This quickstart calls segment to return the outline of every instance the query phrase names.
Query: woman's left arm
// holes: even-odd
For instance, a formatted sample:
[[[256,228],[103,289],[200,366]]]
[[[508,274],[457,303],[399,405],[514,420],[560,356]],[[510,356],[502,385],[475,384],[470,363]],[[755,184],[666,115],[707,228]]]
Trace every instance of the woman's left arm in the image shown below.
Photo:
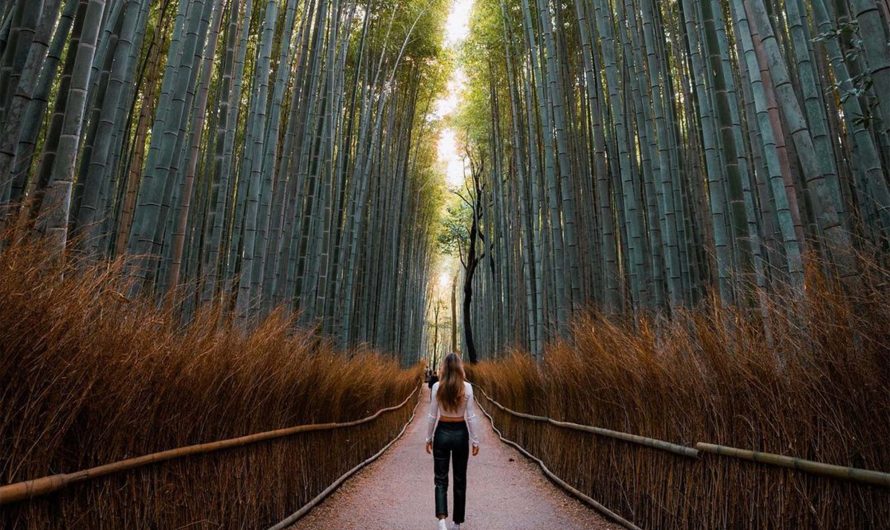
[[[476,413],[475,399],[474,397],[472,385],[470,383],[468,387],[466,412],[465,413],[465,417],[468,428],[470,440],[474,449],[474,454],[478,452],[479,442],[478,436],[479,432],[478,417]]]

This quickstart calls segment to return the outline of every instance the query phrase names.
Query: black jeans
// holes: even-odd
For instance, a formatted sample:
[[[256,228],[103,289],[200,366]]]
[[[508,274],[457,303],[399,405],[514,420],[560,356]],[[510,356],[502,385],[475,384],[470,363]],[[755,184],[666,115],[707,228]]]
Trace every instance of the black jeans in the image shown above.
[[[465,516],[466,482],[466,473],[469,454],[469,433],[465,422],[439,422],[435,432],[433,443],[436,516],[448,516],[447,503],[448,477],[449,459],[453,461],[454,487],[454,502],[453,521],[459,524],[464,522]]]

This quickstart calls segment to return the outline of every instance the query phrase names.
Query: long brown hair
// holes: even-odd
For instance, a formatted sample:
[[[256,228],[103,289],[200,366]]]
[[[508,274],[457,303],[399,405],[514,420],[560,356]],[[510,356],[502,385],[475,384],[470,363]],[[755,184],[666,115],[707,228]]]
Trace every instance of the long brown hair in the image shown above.
[[[464,397],[464,387],[465,375],[462,362],[460,358],[457,354],[452,352],[447,354],[442,363],[440,370],[440,374],[439,387],[436,396],[438,401],[444,408],[452,410],[457,409]]]

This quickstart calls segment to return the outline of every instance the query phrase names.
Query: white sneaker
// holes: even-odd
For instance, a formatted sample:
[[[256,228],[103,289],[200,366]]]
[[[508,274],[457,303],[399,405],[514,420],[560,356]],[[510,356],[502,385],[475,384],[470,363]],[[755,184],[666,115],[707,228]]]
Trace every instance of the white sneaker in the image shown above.
[[[453,523],[452,530],[460,530],[461,526],[461,524],[457,523]]]
[[[448,530],[447,522],[443,519],[439,519],[438,521],[438,525],[437,530]]]

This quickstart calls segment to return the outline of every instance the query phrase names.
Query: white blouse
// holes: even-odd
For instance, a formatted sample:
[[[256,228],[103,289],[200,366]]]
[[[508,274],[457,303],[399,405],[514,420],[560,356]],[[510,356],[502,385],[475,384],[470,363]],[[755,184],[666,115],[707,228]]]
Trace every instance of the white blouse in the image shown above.
[[[431,392],[431,398],[428,416],[428,428],[426,441],[431,442],[433,438],[434,429],[440,414],[453,417],[464,417],[466,421],[469,433],[469,438],[474,446],[479,446],[479,441],[477,436],[478,430],[478,419],[476,415],[475,403],[472,385],[465,381],[464,384],[464,397],[457,410],[449,410],[442,407],[440,411],[440,405],[436,397],[439,386],[439,382],[434,383]]]

